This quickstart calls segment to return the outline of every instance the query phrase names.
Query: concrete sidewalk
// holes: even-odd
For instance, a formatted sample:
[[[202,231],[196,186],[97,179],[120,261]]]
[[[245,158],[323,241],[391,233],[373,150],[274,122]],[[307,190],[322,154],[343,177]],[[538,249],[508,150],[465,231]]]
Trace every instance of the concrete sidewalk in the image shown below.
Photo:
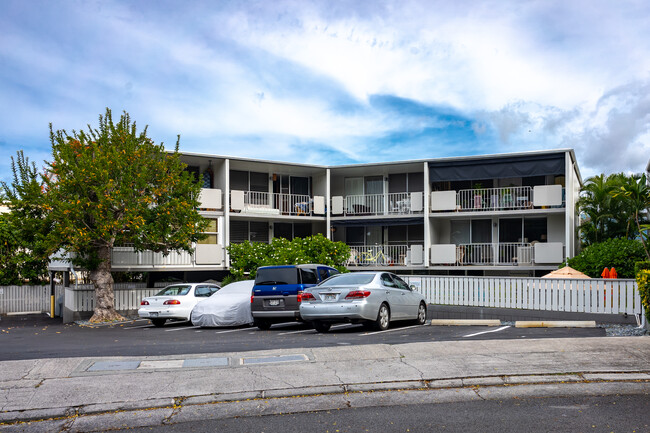
[[[158,357],[75,358],[14,361],[0,362],[0,431],[89,431],[115,428],[154,425],[208,417],[230,417],[253,413],[287,412],[288,397],[311,396],[311,410],[335,407],[352,407],[368,397],[368,392],[385,392],[389,390],[428,390],[435,399],[453,391],[453,397],[484,398],[475,388],[511,385],[535,385],[571,383],[588,388],[590,383],[601,382],[622,390],[631,383],[636,391],[650,392],[650,337],[603,338],[504,340],[416,343],[394,345],[371,345]],[[240,405],[228,405],[223,402],[236,402]]]

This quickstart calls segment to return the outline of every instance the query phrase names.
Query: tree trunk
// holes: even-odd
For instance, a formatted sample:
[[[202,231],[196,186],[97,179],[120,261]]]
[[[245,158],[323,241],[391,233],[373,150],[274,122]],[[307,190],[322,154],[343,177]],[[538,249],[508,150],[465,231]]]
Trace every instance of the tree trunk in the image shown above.
[[[111,272],[111,248],[108,246],[99,247],[98,254],[100,261],[98,268],[90,272],[90,278],[95,286],[95,302],[94,313],[90,320],[92,322],[100,322],[124,320],[124,318],[115,310],[114,303],[113,280]]]

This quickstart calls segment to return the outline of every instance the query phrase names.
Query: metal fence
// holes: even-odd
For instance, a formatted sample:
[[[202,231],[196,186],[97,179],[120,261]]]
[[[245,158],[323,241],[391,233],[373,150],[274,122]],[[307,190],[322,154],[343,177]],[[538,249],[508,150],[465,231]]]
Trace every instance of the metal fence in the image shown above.
[[[0,286],[0,314],[4,314],[28,312],[50,312],[50,285],[42,286]],[[147,288],[145,283],[115,283],[114,288],[116,309],[123,311],[137,309],[142,298],[156,293],[161,289]],[[75,295],[71,305],[75,308],[82,308],[74,311],[92,311],[94,307],[94,285],[79,285],[67,288]],[[55,285],[55,302],[59,302],[64,293],[65,288],[61,285]]]
[[[419,276],[402,276],[408,283],[416,286],[430,304],[508,308],[570,312],[642,315],[642,304],[635,280],[629,279],[562,279],[538,278]]]

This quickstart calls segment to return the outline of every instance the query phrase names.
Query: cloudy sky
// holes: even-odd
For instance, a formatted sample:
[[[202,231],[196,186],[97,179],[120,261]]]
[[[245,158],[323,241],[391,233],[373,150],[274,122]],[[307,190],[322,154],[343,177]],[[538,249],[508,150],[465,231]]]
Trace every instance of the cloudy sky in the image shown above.
[[[0,5],[0,179],[10,180],[10,155],[21,149],[37,163],[50,157],[49,122],[56,129],[81,129],[95,124],[107,106],[117,113],[127,110],[140,126],[149,125],[149,136],[172,147],[179,133],[183,151],[321,164],[360,163],[561,148],[575,148],[583,178],[600,172],[642,172],[650,157],[650,3],[646,0],[438,1],[434,0],[278,1],[160,1],[1,0]]]

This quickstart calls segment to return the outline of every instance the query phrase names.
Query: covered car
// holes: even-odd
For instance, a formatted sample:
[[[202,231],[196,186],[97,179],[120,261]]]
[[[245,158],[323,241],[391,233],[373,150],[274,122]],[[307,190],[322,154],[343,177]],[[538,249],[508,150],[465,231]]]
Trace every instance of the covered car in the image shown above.
[[[254,321],[251,312],[251,297],[254,284],[254,280],[247,280],[232,283],[225,286],[209,298],[195,306],[191,314],[191,320],[194,326],[207,327],[236,326],[250,324]]]

